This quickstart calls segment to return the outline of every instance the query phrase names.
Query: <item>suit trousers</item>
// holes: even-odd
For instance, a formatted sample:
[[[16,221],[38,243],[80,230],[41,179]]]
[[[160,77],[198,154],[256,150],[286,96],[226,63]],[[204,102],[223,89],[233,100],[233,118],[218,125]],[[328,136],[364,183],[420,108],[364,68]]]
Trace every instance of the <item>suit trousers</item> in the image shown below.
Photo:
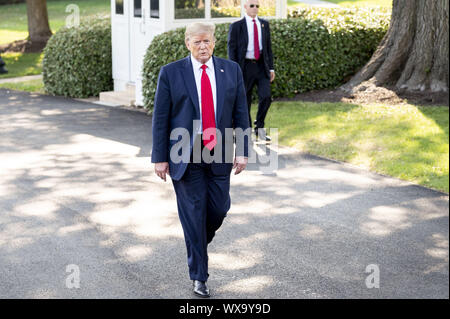
[[[252,127],[251,113],[250,112],[252,100],[252,91],[255,85],[257,85],[258,93],[258,99],[259,101],[256,119],[256,127],[263,128],[265,123],[265,118],[271,104],[271,94],[270,79],[267,77],[262,55],[258,61],[245,59],[243,74],[244,78],[244,82],[246,90],[250,127]]]
[[[230,188],[230,174],[222,175],[214,175],[210,166],[219,164],[204,163],[203,159],[200,163],[193,163],[191,154],[191,161],[188,165],[183,177],[178,181],[172,180],[176,194],[178,211],[179,218],[182,225],[187,252],[187,257],[190,279],[192,280],[207,281],[209,276],[208,271],[208,263],[207,246],[212,240],[216,232],[222,224],[231,205],[231,201],[229,192]],[[202,138],[197,138],[196,143],[197,141]]]

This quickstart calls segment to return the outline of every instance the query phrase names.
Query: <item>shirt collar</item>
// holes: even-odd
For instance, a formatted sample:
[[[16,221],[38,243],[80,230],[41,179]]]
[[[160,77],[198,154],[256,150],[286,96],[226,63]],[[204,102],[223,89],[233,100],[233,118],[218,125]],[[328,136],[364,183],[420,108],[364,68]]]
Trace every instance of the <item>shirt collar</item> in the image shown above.
[[[191,61],[195,70],[201,69],[201,67],[203,64],[201,63],[193,57],[192,53],[191,56]],[[205,63],[208,68],[213,71],[214,70],[213,67],[214,67],[213,62],[212,55],[211,58]]]
[[[253,18],[251,17],[246,13],[245,12],[245,17],[248,22],[253,22]],[[258,17],[256,14],[255,19],[257,21],[258,21]]]

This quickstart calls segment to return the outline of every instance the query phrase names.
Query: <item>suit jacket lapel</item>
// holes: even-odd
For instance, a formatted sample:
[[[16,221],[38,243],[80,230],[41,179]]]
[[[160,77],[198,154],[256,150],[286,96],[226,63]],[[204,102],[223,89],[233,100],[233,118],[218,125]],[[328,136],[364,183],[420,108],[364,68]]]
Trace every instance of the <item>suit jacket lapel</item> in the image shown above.
[[[192,103],[195,109],[196,119],[200,119],[200,113],[199,100],[197,91],[195,78],[194,76],[192,63],[189,55],[185,60],[183,71],[183,77],[190,97],[192,101]]]
[[[264,46],[266,42],[265,41],[265,29],[264,22],[259,19],[259,16],[258,19],[261,25],[261,41],[263,46],[263,50],[264,50]]]
[[[241,29],[242,29],[240,34],[243,35],[243,39],[245,46],[245,50],[247,50],[248,43],[249,41],[248,35],[248,31],[247,24],[245,16],[241,21]]]
[[[225,83],[224,78],[224,74],[225,70],[220,62],[213,56],[214,69],[215,73],[216,83],[216,100],[217,98],[216,104],[217,102],[216,109],[217,113],[216,120],[216,127],[220,126],[219,125],[223,109],[224,99],[226,87],[225,89],[224,85]]]

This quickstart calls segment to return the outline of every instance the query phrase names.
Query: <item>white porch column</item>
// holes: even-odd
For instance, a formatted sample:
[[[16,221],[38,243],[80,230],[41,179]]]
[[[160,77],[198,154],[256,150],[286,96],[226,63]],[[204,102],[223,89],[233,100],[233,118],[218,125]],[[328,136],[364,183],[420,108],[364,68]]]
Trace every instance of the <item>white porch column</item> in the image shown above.
[[[207,20],[211,19],[211,0],[205,0],[205,17]]]
[[[277,0],[276,3],[276,18],[280,19],[281,18],[286,19],[287,17],[287,0]]]

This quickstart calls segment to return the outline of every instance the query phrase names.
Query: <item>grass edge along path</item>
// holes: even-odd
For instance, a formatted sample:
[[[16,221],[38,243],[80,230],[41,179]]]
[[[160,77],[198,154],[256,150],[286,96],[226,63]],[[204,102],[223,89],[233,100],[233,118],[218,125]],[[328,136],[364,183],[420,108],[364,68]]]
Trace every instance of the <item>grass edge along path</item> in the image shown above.
[[[273,102],[266,118],[266,128],[278,128],[279,144],[289,146],[303,152],[345,162],[378,173],[394,177],[437,190],[449,193],[449,108],[445,106],[416,106],[409,104],[391,106],[385,105],[359,105],[344,103],[277,102]],[[255,117],[257,106],[252,107],[253,119]]]
[[[0,83],[0,89],[6,89],[10,90],[23,91],[31,93],[35,93],[46,94],[46,93],[42,79],[39,79],[35,80],[31,80],[20,82],[12,82]]]

